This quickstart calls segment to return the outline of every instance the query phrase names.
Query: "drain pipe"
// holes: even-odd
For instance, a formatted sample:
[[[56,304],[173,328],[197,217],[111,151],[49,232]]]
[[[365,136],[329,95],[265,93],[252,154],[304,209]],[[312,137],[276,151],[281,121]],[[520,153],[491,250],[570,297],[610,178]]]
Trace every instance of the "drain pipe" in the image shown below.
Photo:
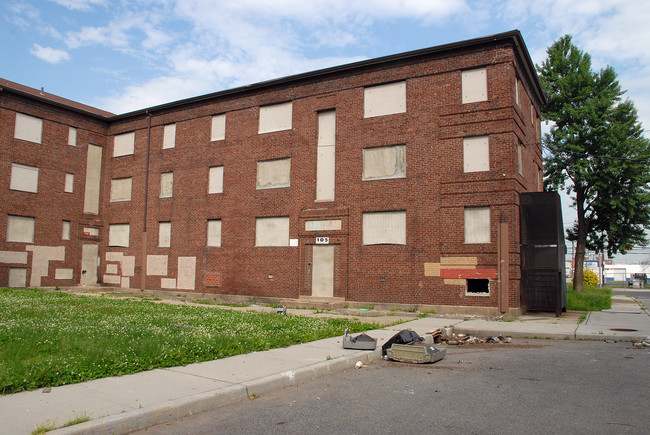
[[[151,119],[152,115],[147,109],[145,112],[147,116],[147,135],[145,159],[145,172],[144,195],[143,227],[141,253],[141,272],[140,287],[143,292],[146,288],[146,277],[147,269],[146,271],[147,257],[147,220],[148,198],[149,165],[150,151],[150,141]]]

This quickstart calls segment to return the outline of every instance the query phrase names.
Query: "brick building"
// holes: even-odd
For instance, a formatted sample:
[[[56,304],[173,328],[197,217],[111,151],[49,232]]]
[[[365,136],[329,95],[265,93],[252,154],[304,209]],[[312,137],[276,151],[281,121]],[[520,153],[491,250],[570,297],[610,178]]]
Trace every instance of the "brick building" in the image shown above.
[[[505,33],[311,72],[179,101],[119,116],[0,79],[0,286],[65,286],[102,283],[111,286],[299,299],[328,298],[357,302],[430,306],[440,311],[469,310],[486,313],[521,311],[520,193],[543,190],[539,110],[545,97],[519,31]]]

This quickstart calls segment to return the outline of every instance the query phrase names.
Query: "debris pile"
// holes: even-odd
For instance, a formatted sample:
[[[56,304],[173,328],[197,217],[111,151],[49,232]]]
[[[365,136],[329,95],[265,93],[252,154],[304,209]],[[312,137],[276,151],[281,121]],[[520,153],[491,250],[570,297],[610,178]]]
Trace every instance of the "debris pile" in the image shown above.
[[[343,349],[369,350],[375,350],[376,346],[377,340],[376,338],[371,337],[364,333],[358,334],[357,336],[353,337],[349,335],[349,328],[347,328],[343,339]]]
[[[408,330],[402,330],[387,341],[382,347],[382,355],[390,359],[395,361],[420,364],[423,363],[434,363],[444,358],[446,354],[446,350],[440,350],[429,344],[425,343],[425,340],[415,332]]]
[[[480,338],[465,334],[456,334],[452,332],[450,334],[446,334],[444,330],[439,328],[433,331],[430,331],[426,333],[432,336],[433,343],[438,344],[458,345],[469,344],[496,343],[510,343],[513,339],[509,336],[491,336],[484,338]]]

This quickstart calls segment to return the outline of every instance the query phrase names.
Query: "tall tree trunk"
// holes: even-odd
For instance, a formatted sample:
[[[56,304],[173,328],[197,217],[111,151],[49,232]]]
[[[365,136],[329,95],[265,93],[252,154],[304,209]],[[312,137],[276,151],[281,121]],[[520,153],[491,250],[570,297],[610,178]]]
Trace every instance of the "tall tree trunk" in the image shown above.
[[[578,222],[578,232],[576,242],[576,250],[574,260],[574,271],[573,288],[578,291],[583,292],[583,281],[584,277],[583,270],[586,249],[587,227],[585,218],[584,199],[584,195],[581,189],[576,189],[577,218]]]

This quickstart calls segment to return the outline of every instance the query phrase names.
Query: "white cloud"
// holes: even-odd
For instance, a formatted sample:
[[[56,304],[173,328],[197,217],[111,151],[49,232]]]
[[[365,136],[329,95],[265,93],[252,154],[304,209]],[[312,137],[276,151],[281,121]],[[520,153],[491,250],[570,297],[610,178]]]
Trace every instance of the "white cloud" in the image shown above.
[[[35,43],[33,47],[30,51],[30,53],[39,58],[49,63],[56,64],[60,62],[69,60],[70,58],[69,54],[65,51],[56,49],[49,47],[43,47]]]
[[[92,9],[95,6],[107,4],[105,0],[50,0],[71,10],[87,11]]]

